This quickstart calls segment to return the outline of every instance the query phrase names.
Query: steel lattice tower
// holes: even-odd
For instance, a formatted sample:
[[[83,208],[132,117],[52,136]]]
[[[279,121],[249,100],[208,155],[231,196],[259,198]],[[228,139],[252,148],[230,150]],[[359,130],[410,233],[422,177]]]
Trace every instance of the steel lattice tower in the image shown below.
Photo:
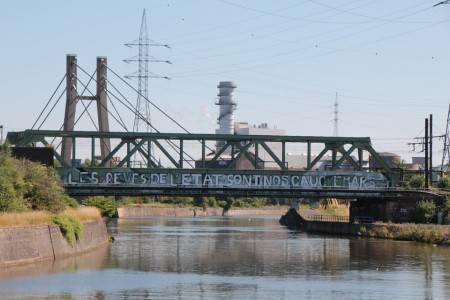
[[[141,131],[150,132],[152,131],[151,122],[151,116],[149,98],[148,88],[149,78],[156,78],[171,79],[165,76],[160,76],[149,71],[149,62],[161,62],[171,64],[171,62],[167,60],[159,60],[149,55],[149,46],[159,46],[167,48],[171,48],[166,44],[154,43],[149,37],[147,25],[146,10],[144,9],[142,14],[139,38],[132,42],[125,44],[125,46],[132,47],[138,46],[138,55],[123,61],[129,64],[133,62],[138,64],[138,71],[124,77],[129,79],[136,78],[138,82],[138,90],[135,109],[141,116],[136,112],[133,127],[133,131]],[[146,122],[142,119],[142,115],[145,116]]]
[[[441,171],[447,171],[448,167],[450,163],[450,103],[449,106],[447,116],[446,131],[444,137],[444,144],[442,158],[441,167]]]
[[[152,132],[152,127],[151,114],[148,89],[149,82],[149,78],[156,78],[171,79],[166,76],[160,76],[149,71],[149,62],[159,62],[171,64],[171,62],[167,60],[159,60],[149,55],[149,46],[159,46],[167,48],[171,48],[166,44],[162,44],[151,41],[149,37],[147,25],[146,10],[144,9],[142,14],[139,37],[138,39],[132,42],[125,44],[125,46],[132,47],[138,47],[138,55],[123,61],[127,63],[137,63],[138,67],[137,71],[129,75],[126,75],[125,78],[130,79],[137,79],[138,83],[136,104],[135,109],[135,116],[133,126],[133,131],[138,132],[142,131],[145,132]],[[153,152],[151,143],[148,144],[148,152]],[[142,115],[145,119],[143,120]]]
[[[338,124],[339,126],[339,121],[338,98],[338,94],[336,91],[334,107],[334,113],[333,111],[334,116],[333,120],[334,124],[333,129],[333,136],[337,136],[336,137],[339,135]]]

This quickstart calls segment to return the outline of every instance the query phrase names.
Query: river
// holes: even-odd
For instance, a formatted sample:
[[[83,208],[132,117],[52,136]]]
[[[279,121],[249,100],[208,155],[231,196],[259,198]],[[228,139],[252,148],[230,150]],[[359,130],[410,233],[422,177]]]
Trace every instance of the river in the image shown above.
[[[446,299],[450,299],[450,248],[438,247],[410,242],[317,235],[287,229],[279,225],[276,218],[252,217],[241,217],[227,218],[206,217],[202,218],[157,218],[144,220],[122,219],[108,224],[108,229],[115,239],[113,244],[80,256],[54,262],[46,262],[0,270],[0,299],[220,299]]]

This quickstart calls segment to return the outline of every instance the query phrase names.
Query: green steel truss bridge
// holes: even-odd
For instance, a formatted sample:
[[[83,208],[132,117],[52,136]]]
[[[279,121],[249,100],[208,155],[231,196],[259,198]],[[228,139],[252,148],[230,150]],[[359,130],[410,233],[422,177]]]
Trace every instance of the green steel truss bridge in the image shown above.
[[[190,132],[160,107],[143,95],[107,65],[107,57],[97,57],[96,69],[90,74],[78,64],[76,55],[66,55],[66,72],[30,130],[19,132],[9,132],[7,138],[10,144],[17,147],[44,147],[52,149],[56,168],[69,194],[75,196],[102,195],[123,195],[250,196],[285,197],[395,198],[411,194],[433,194],[426,191],[415,191],[396,188],[397,175],[374,150],[369,137],[335,137],[201,134]],[[135,93],[184,132],[182,133],[165,133],[160,131],[126,98],[113,79]],[[59,130],[42,130],[43,125],[64,95],[66,99],[64,121]],[[306,167],[299,169],[290,168],[287,159],[288,148],[294,144],[306,150]],[[151,132],[130,132],[119,113],[121,109],[133,113],[133,118],[138,117],[150,128]],[[95,131],[76,131],[75,126],[82,116],[87,114],[94,127]],[[114,120],[123,131],[114,133],[110,129],[110,121]],[[97,124],[89,111],[89,107],[96,102]],[[363,158],[369,157],[374,168],[369,168]],[[89,156],[90,160],[80,164],[80,158]],[[84,109],[77,114],[77,105],[83,105]],[[326,156],[328,161],[323,168],[323,160]],[[312,148],[316,151],[317,155],[312,156]],[[271,161],[270,168],[264,164]],[[107,71],[114,76],[107,76]]]
[[[57,170],[68,193],[74,196],[103,195],[129,196],[140,195],[223,196],[245,197],[247,196],[288,197],[393,198],[419,193],[418,191],[395,188],[396,175],[372,147],[369,138],[365,137],[270,136],[256,135],[226,135],[208,134],[119,132],[26,130],[22,132],[10,132],[7,137],[10,143],[19,147],[35,146],[52,147]],[[306,144],[307,167],[303,170],[290,169],[286,160],[286,144]],[[77,165],[76,160],[79,142],[90,143],[90,159],[87,164]],[[72,148],[70,161],[65,160],[60,152],[52,146],[56,141],[62,142],[70,138]],[[96,145],[106,138],[112,146],[107,156],[100,158],[96,152]],[[263,149],[277,166],[270,169],[262,169],[262,163],[258,153]],[[369,153],[372,161],[377,162],[379,169],[370,169],[364,166],[363,155]],[[188,142],[192,148],[198,147],[199,159],[194,161],[191,155],[186,152],[184,147]],[[167,165],[153,159],[151,144],[155,145]],[[331,156],[330,164],[327,169],[318,169],[319,162],[327,155]],[[211,152],[207,145],[221,140],[223,145],[218,151]],[[144,162],[138,165],[133,164],[132,158],[138,152]],[[323,148],[318,155],[313,158],[311,151],[312,145]],[[281,145],[281,153],[276,154],[273,145]],[[231,155],[224,161],[223,154],[227,152]],[[245,169],[239,169],[242,162],[246,162]],[[345,169],[341,168],[344,164],[348,165]]]

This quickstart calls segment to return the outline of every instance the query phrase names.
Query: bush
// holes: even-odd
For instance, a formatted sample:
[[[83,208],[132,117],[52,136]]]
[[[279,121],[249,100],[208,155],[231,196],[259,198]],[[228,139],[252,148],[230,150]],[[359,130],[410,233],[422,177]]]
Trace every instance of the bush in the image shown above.
[[[444,200],[442,206],[442,211],[445,217],[446,216],[450,216],[450,195],[447,195]]]
[[[440,178],[437,185],[439,187],[437,188],[449,189],[450,187],[450,177],[446,176],[441,178]]]
[[[49,168],[34,162],[12,158],[9,148],[3,145],[0,149],[0,211],[5,212],[22,211],[27,209],[40,210],[47,210],[56,213],[60,212],[68,206],[76,206],[75,201],[67,196],[64,191],[59,178],[53,168]]]
[[[225,198],[218,201],[218,205],[221,207],[226,211],[228,210],[233,206],[234,200],[232,197],[225,197]]]
[[[423,176],[419,175],[414,175],[408,180],[407,185],[410,188],[424,188],[425,184],[425,180]]]
[[[73,198],[69,197],[68,195],[64,195],[62,198],[62,200],[65,206],[73,208],[79,208],[80,206],[78,202]]]
[[[60,180],[54,169],[49,168],[39,164],[24,160],[19,162],[19,163],[22,170],[25,182],[25,187],[24,198],[33,210],[47,210],[51,212],[56,213],[63,211],[65,209],[68,196],[66,195],[60,182]]]
[[[431,201],[423,200],[418,202],[416,206],[415,217],[415,221],[418,223],[427,223],[431,222],[433,217],[435,216],[436,210],[436,205]]]
[[[191,206],[195,205],[195,202],[193,197],[161,197],[160,200],[161,203],[172,204],[174,204],[180,206]]]
[[[76,243],[74,242],[81,240],[83,232],[83,226],[81,222],[76,219],[69,216],[63,215],[57,215],[52,218],[52,222],[59,226],[61,232],[66,239],[68,243],[72,246]]]
[[[96,196],[94,197],[90,197],[83,203],[87,206],[93,206],[99,208],[103,217],[110,217],[110,218],[119,216],[118,215],[117,210],[117,205],[114,199],[107,197],[100,196]]]
[[[4,146],[0,147],[0,212],[18,211],[22,211],[26,209],[25,201],[24,203],[23,199],[23,195],[25,184],[21,175],[15,164],[15,160],[11,157],[9,148]]]

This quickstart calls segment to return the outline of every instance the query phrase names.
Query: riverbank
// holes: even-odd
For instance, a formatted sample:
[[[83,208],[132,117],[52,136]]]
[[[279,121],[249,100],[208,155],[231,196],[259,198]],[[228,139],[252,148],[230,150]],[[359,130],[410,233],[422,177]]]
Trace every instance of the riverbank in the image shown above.
[[[450,246],[450,225],[418,224],[404,223],[406,224],[376,223],[364,223],[360,224],[345,222],[333,222],[332,219],[325,221],[315,221],[307,220],[303,217],[294,209],[291,209],[280,218],[280,224],[290,227],[297,228],[301,228],[308,232],[357,236],[408,241],[414,241],[439,245]]]
[[[186,217],[209,216],[250,216],[254,215],[261,216],[279,216],[285,214],[288,208],[287,206],[272,206],[257,208],[232,208],[228,210],[224,210],[223,208],[213,208],[209,207],[204,209],[197,207],[162,207],[141,205],[137,206],[127,206],[117,208],[118,212],[119,218],[137,218],[160,217]]]
[[[54,224],[39,225],[16,227],[4,227],[0,228],[0,266],[7,266],[38,262],[48,260],[55,260],[71,256],[89,251],[108,243],[109,238],[105,223],[101,218],[96,220],[86,221],[82,221],[83,229],[83,235],[72,245],[67,241],[58,225]]]

